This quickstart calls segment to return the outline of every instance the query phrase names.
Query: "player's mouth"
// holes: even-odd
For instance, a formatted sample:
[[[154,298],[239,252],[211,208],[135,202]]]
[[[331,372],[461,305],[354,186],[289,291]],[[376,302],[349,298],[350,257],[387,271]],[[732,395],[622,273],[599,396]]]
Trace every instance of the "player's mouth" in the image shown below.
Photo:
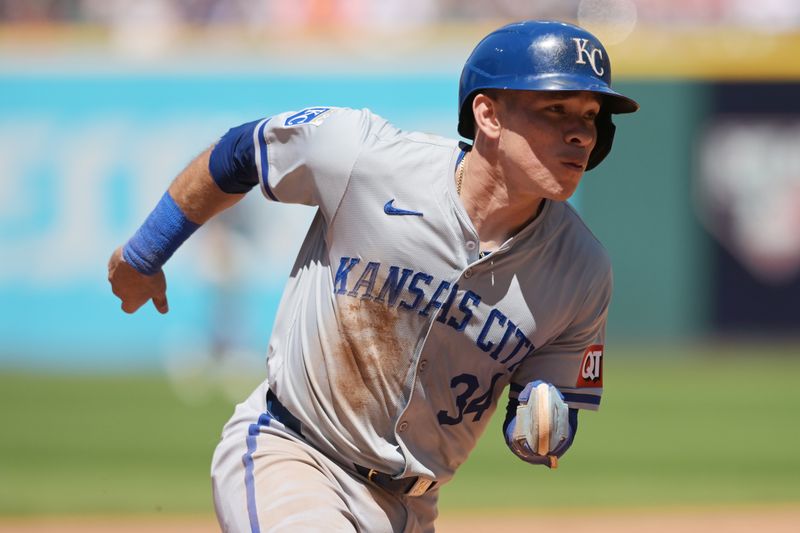
[[[582,162],[578,162],[573,160],[563,160],[565,161],[561,161],[562,165],[572,170],[581,171],[585,170],[584,169],[584,165]]]

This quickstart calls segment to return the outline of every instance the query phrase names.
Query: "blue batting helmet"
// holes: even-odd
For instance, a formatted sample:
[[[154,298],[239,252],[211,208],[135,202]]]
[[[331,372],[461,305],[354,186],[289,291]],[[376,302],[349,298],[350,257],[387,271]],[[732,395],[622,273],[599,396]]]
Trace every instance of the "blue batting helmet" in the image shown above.
[[[473,139],[475,135],[472,102],[476,94],[485,89],[501,89],[543,91],[590,91],[602,96],[601,111],[597,119],[597,142],[588,161],[587,170],[596,167],[611,150],[615,128],[611,120],[611,114],[634,112],[640,107],[635,101],[611,89],[611,67],[607,52],[596,37],[582,28],[566,23],[554,21],[525,21],[507,25],[489,34],[476,47],[464,65],[459,85],[459,118],[458,131],[464,138]]]

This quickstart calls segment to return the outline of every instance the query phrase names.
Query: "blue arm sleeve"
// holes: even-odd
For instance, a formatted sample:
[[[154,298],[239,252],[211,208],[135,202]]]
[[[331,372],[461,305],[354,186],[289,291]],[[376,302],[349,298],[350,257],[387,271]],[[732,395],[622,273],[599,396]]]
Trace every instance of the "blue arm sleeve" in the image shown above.
[[[255,160],[255,150],[253,137],[254,129],[261,120],[257,120],[230,129],[217,143],[211,153],[209,161],[209,172],[221,190],[227,193],[245,193],[258,184],[258,172]]]

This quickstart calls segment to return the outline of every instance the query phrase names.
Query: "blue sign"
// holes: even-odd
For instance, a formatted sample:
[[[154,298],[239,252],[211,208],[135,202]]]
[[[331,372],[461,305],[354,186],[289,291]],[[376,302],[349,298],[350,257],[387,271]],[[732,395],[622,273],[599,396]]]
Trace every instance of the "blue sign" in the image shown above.
[[[216,141],[229,127],[291,109],[306,109],[296,119],[309,121],[327,108],[308,105],[367,107],[403,128],[455,136],[457,78],[450,76],[338,77],[306,76],[114,75],[0,74],[0,349],[0,367],[103,369],[159,366],[171,352],[213,351],[223,347],[265,352],[277,304],[294,257],[314,212],[311,208],[267,203],[255,189],[243,202],[199,230],[166,266],[170,312],[162,317],[150,306],[131,316],[122,312],[106,281],[106,264],[111,252],[133,233],[177,173],[198,153]]]

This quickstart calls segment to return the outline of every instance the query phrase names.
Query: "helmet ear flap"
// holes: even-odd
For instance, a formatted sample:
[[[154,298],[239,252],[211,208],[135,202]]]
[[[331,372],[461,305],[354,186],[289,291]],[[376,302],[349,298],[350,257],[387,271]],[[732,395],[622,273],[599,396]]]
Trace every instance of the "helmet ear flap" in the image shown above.
[[[474,97],[479,91],[473,91],[465,100],[462,104],[459,113],[458,131],[461,136],[468,139],[475,139],[475,131],[474,118],[472,108],[472,104]]]
[[[601,163],[610,152],[612,147],[615,131],[615,126],[612,121],[610,112],[601,112],[596,118],[597,140],[595,146],[590,155],[587,164],[586,171],[591,170]]]

